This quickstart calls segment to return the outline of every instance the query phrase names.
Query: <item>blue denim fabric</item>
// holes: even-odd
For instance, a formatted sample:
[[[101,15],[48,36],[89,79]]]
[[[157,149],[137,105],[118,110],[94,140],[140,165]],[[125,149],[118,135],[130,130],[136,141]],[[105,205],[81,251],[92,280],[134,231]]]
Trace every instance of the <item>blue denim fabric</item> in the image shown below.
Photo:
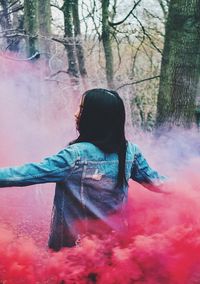
[[[126,185],[116,188],[116,183],[118,171],[118,158],[117,154],[107,154],[102,151],[91,143],[84,142],[76,144],[70,145],[56,155],[46,158],[40,163],[30,163],[19,167],[5,168],[0,169],[0,187],[25,186],[42,183],[56,183],[56,187],[52,215],[51,230],[49,240],[49,247],[57,251],[64,246],[74,246],[77,240],[79,233],[77,229],[73,225],[77,220],[100,219],[114,230],[120,230],[122,224],[109,222],[107,217],[117,212],[122,212],[127,200],[128,187]],[[137,145],[128,142],[127,148],[126,161],[126,176],[127,180],[132,179],[142,184],[151,190],[159,192],[165,177],[161,176],[155,171],[151,169]]]

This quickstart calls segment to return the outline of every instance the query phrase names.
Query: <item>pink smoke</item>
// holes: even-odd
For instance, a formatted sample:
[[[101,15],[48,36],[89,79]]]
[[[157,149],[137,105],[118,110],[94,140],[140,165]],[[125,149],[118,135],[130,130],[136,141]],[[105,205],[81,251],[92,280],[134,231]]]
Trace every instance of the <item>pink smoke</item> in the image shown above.
[[[198,215],[200,211],[200,186],[199,169],[200,165],[199,150],[199,134],[195,130],[189,131],[176,130],[157,139],[150,135],[139,134],[134,137],[134,141],[138,144],[152,166],[170,177],[169,182],[165,187],[173,192],[167,195],[150,192],[134,182],[130,182],[129,195],[129,203],[127,207],[127,216],[129,220],[129,228],[127,232],[120,235],[109,234],[105,231],[102,236],[92,234],[84,238],[79,247],[69,249],[64,249],[58,253],[54,253],[48,250],[47,243],[54,189],[52,185],[41,185],[23,188],[0,189],[0,283],[82,283],[119,284],[123,283],[152,284],[168,283],[173,284],[185,284],[200,283],[200,219]],[[35,64],[7,60],[1,56],[0,61],[1,78],[0,113],[0,166],[8,166],[39,160],[56,152],[76,136],[75,126],[73,116],[80,95],[86,87],[80,84],[78,89],[67,77],[63,85],[54,81],[46,80],[46,71],[42,62]]]

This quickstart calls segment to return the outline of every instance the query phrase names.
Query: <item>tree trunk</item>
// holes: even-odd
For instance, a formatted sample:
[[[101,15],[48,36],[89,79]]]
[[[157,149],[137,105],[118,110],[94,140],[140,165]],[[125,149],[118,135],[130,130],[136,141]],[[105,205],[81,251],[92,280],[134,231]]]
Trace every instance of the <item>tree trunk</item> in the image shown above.
[[[15,11],[19,9],[20,12],[20,6],[22,10],[23,8],[22,4],[18,1],[14,0],[10,0],[10,6],[11,4],[10,11],[12,14],[12,28],[17,32],[22,33],[24,24],[24,16],[17,11]],[[20,50],[20,44],[22,37],[17,35],[16,35],[12,37],[12,42],[9,48],[9,50],[13,51],[14,52],[19,52]]]
[[[9,36],[10,30],[12,27],[10,16],[8,12],[9,12],[8,5],[9,7],[9,4],[7,0],[0,0],[0,3],[2,8],[2,12],[0,20],[0,25],[1,25],[4,32],[4,36],[6,37],[7,47],[5,48],[10,50],[10,49],[12,45],[12,40]]]
[[[38,42],[37,44],[38,38],[38,25],[39,27],[38,20],[38,0],[24,0],[24,26],[27,37],[27,54],[30,58],[32,56],[36,53]]]
[[[8,9],[9,4],[8,1],[4,0],[0,0],[0,4],[2,8],[2,13],[0,21],[1,21],[1,25],[3,29],[3,30],[7,30],[11,28],[11,21]]]
[[[76,48],[76,52],[78,61],[79,69],[81,76],[83,76],[87,75],[87,72],[85,66],[84,50],[83,49],[81,37],[81,32],[79,14],[78,7],[79,1],[77,0],[73,0],[72,8],[73,16],[74,31]]]
[[[48,39],[51,33],[51,11],[50,0],[43,0],[38,2],[38,6],[39,24],[39,32],[40,36],[39,41],[40,51],[43,56],[49,58],[50,48],[50,42]]]
[[[113,56],[112,51],[111,40],[110,35],[111,35],[110,31],[110,27],[108,22],[109,16],[109,10],[108,12],[109,4],[110,0],[103,0],[102,3],[102,38],[104,51],[105,57],[106,72],[106,76],[107,82],[109,87],[112,88],[114,87],[113,82]]]
[[[72,8],[73,0],[64,0],[64,3],[62,8],[64,15],[64,36],[66,41],[65,45],[66,51],[67,49],[68,65],[68,73],[76,77],[78,76],[78,69],[76,60],[75,49],[74,40],[73,27],[73,23]]]
[[[157,127],[164,126],[171,126],[175,125],[187,127],[188,128],[192,126],[195,119],[195,104],[199,79],[200,61],[200,2],[197,0],[171,0],[169,8],[169,12],[166,27],[166,31],[164,47],[161,68],[160,86],[159,90],[157,108]]]

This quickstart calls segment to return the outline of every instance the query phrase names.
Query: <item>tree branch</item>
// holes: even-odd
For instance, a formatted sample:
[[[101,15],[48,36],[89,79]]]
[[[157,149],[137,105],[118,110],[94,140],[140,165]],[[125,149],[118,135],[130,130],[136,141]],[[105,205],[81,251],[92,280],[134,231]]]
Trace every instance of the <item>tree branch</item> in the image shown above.
[[[18,12],[18,11],[23,9],[25,7],[22,5],[18,5],[20,6],[17,6],[11,10],[11,11],[6,13],[6,17],[7,16],[13,13]],[[0,16],[1,18],[4,13],[4,11],[0,11]]]
[[[16,58],[8,56],[4,54],[4,56],[3,54],[4,58],[14,61],[28,61],[38,58],[38,57],[40,54],[37,50],[33,55],[27,58]],[[0,55],[1,57],[1,53]]]
[[[153,47],[161,54],[162,54],[161,50],[157,47],[152,39],[146,31],[146,30],[139,19],[132,13],[133,17],[137,20],[144,34],[145,35],[146,35]]]
[[[64,70],[60,70],[50,75],[49,78],[51,78],[61,73],[68,74],[70,74],[66,71]]]
[[[147,81],[155,79],[160,78],[160,75],[157,75],[157,76],[146,78],[141,80],[128,83],[126,83],[118,87],[116,90],[118,90],[126,86],[137,84]]]
[[[140,48],[143,44],[145,39],[145,35],[143,33],[142,41],[141,39],[140,43],[137,48],[135,54],[133,58],[132,70],[132,74],[134,74],[134,72],[136,61],[137,55],[140,49]]]
[[[119,60],[117,70],[116,69],[115,72],[116,74],[116,71],[118,71],[120,67],[122,61],[120,52],[119,43],[117,38],[115,34],[116,33],[112,33],[113,38],[115,39],[116,43],[117,52]]]
[[[165,19],[166,20],[168,12],[168,7],[165,7],[168,6],[169,6],[169,1],[166,1],[166,4],[168,5],[165,6],[163,2],[163,0],[158,0],[159,3]]]
[[[8,9],[9,9],[19,2],[19,5],[21,5],[20,1],[18,0],[15,1],[10,3],[8,7]]]
[[[57,6],[59,5],[51,4],[50,6],[55,8],[61,11],[62,11],[62,7]]]
[[[134,10],[139,4],[142,0],[138,0],[134,5],[132,9],[131,10],[124,19],[118,22],[116,22],[114,23],[109,21],[109,23],[108,21],[109,25],[113,27],[114,26],[119,25],[126,21],[130,15],[131,15]]]

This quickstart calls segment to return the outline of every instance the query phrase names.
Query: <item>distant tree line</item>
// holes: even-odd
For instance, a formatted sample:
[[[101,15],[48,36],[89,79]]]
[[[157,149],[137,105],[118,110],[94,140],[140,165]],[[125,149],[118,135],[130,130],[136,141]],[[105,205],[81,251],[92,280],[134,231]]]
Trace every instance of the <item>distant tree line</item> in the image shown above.
[[[198,117],[199,85],[200,55],[200,6],[198,0],[153,0],[161,12],[158,16],[144,7],[143,0],[138,0],[127,6],[127,12],[121,16],[117,0],[95,0],[89,4],[83,0],[64,0],[59,2],[47,0],[40,1],[36,0],[0,0],[0,26],[6,45],[6,50],[19,52],[21,38],[25,39],[26,43],[27,57],[35,60],[40,56],[48,56],[51,52],[48,39],[62,44],[65,48],[68,65],[65,71],[72,77],[86,77],[88,73],[84,47],[84,42],[93,37],[93,41],[101,45],[104,58],[104,69],[108,88],[117,88],[115,79],[117,70],[124,64],[122,57],[127,51],[132,55],[128,70],[123,72],[128,74],[128,82],[117,87],[131,86],[133,87],[148,81],[152,82],[159,79],[159,88],[156,96],[157,104],[156,128],[162,127],[169,128],[175,125],[189,128],[193,126]],[[63,36],[56,36],[52,31],[52,9],[57,9],[63,14]],[[138,108],[141,120],[145,122],[145,116],[143,110],[145,93],[149,91],[144,89],[143,98],[140,94],[133,99]],[[151,72],[146,76],[140,76],[143,66],[138,63],[138,57],[142,63],[144,55],[148,59]],[[159,58],[161,69],[155,67],[155,58]],[[153,27],[145,25],[145,20],[154,23]],[[146,118],[151,119],[151,112],[146,114]],[[84,33],[81,31],[84,25]]]

